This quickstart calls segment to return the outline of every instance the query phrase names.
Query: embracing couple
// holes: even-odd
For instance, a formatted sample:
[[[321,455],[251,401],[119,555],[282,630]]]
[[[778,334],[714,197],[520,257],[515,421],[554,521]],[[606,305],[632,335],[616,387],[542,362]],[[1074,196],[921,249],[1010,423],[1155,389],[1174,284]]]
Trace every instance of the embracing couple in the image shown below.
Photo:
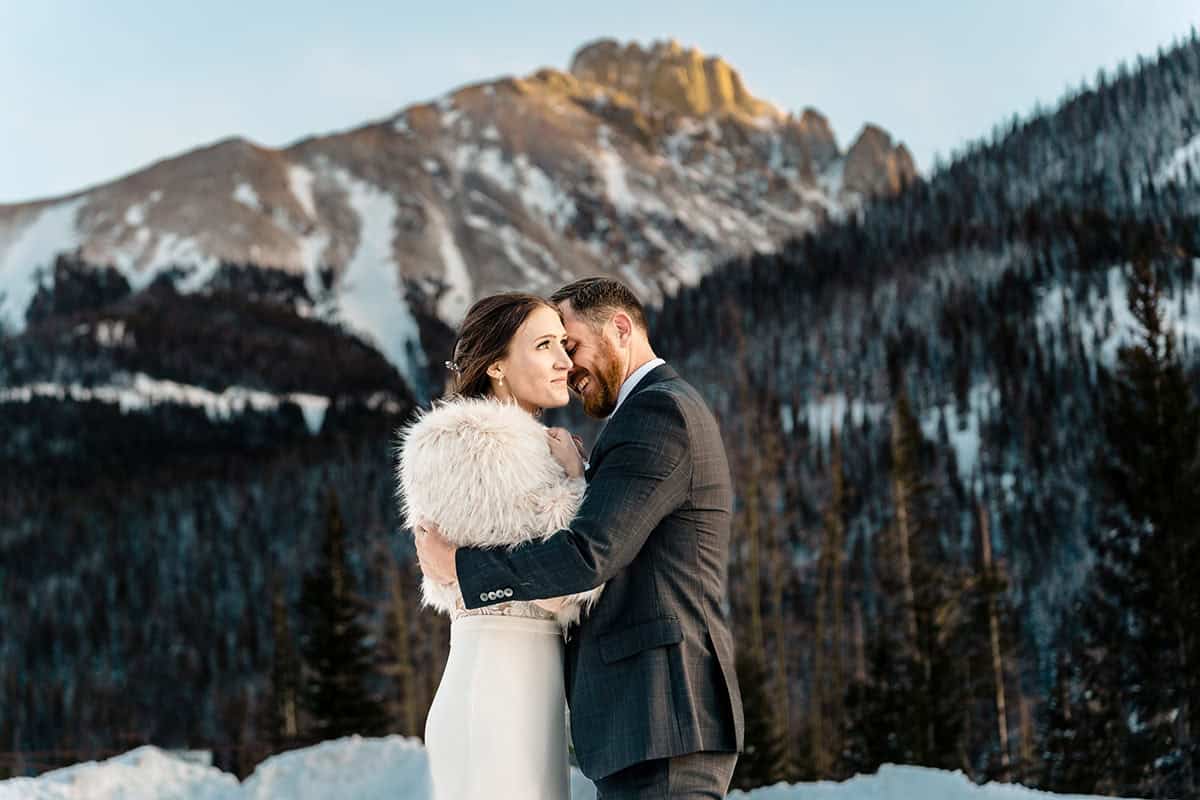
[[[450,655],[425,725],[434,800],[568,800],[568,705],[570,736],[581,771],[595,782],[600,798],[724,798],[743,742],[743,716],[726,607],[732,492],[728,463],[715,419],[698,393],[652,352],[642,304],[624,284],[608,278],[587,278],[561,288],[550,300],[516,292],[483,298],[469,310],[453,351],[451,393],[400,434],[399,490],[406,522],[415,531],[424,602],[452,616]],[[570,388],[580,397],[587,415],[607,420],[586,460],[579,439],[538,422],[542,409],[567,405]]]

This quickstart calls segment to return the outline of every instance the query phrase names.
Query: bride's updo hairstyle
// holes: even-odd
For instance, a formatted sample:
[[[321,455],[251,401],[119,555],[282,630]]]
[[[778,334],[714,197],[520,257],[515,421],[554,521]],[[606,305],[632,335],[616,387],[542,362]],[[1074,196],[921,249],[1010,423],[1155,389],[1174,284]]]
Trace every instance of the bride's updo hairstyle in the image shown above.
[[[492,295],[479,300],[468,311],[461,325],[453,351],[452,361],[447,363],[449,371],[448,394],[471,398],[487,397],[492,394],[491,377],[486,373],[489,366],[507,355],[512,340],[518,330],[532,312],[543,305],[561,316],[556,306],[544,298],[526,293],[511,292]]]

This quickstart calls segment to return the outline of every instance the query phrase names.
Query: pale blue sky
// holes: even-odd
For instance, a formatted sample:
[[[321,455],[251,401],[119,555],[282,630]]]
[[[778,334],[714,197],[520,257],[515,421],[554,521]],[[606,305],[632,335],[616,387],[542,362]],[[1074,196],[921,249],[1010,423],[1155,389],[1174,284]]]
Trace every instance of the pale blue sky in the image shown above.
[[[865,121],[881,124],[909,146],[924,171],[937,151],[945,155],[1015,113],[1054,103],[1068,87],[1185,35],[1200,21],[1198,0],[937,0],[898,2],[728,0],[722,3],[621,0],[590,2],[331,2],[67,0],[0,0],[0,203],[62,194],[126,174],[151,162],[233,134],[275,147],[309,135],[349,128],[470,82],[552,66],[565,69],[577,46],[600,36],[645,42],[668,36],[730,61],[754,93],[791,111],[813,106],[828,116],[841,146],[847,146]]]

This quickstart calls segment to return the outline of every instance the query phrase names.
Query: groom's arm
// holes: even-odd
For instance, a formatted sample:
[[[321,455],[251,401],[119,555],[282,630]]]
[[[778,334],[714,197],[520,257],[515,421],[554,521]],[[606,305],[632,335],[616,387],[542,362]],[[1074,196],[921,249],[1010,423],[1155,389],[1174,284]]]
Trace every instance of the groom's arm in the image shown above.
[[[635,394],[622,406],[620,423],[605,433],[609,446],[593,474],[581,506],[570,526],[545,539],[510,548],[458,548],[455,562],[461,591],[468,609],[505,601],[544,599],[583,592],[600,585],[633,560],[649,535],[665,516],[680,506],[688,496],[693,471],[685,418],[672,395],[650,389]]]

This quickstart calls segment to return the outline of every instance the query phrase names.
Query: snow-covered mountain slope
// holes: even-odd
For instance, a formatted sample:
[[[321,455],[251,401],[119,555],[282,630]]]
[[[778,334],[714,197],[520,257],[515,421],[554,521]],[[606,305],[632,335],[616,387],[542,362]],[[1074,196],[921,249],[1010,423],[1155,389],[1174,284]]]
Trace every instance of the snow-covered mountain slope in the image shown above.
[[[436,311],[452,325],[481,294],[514,287],[543,291],[581,274],[610,273],[627,279],[651,301],[682,284],[693,284],[711,267],[738,253],[773,250],[781,240],[814,228],[875,194],[894,192],[916,175],[908,150],[873,125],[843,154],[823,116],[810,109],[796,117],[750,95],[731,66],[669,41],[645,48],[599,41],[580,50],[569,73],[545,68],[533,75],[468,86],[350,131],[271,149],[235,137],[168,159],[123,178],[64,198],[0,207],[0,329],[22,330],[26,311],[56,253],[77,250],[85,262],[115,266],[137,291],[169,267],[185,271],[177,285],[184,291],[208,285],[222,262],[275,267],[303,277],[311,296],[328,294],[342,321],[369,340],[410,380],[420,367],[417,328],[407,298],[414,287],[437,298]]]
[[[202,763],[190,762],[152,746],[143,747],[102,762],[90,762],[46,773],[35,779],[19,778],[0,782],[0,800],[253,800],[429,800],[426,753],[418,740],[392,736],[380,739],[351,737],[277,755],[265,760],[245,782],[239,784],[234,776]],[[951,800],[1034,800],[1038,799],[1083,800],[1081,795],[1055,795],[1012,784],[974,785],[961,774],[917,767],[886,765],[875,775],[856,777],[841,783],[779,784],[746,792],[733,791],[729,797],[747,800]],[[595,791],[589,780],[573,768],[571,779],[571,800],[595,800]]]

